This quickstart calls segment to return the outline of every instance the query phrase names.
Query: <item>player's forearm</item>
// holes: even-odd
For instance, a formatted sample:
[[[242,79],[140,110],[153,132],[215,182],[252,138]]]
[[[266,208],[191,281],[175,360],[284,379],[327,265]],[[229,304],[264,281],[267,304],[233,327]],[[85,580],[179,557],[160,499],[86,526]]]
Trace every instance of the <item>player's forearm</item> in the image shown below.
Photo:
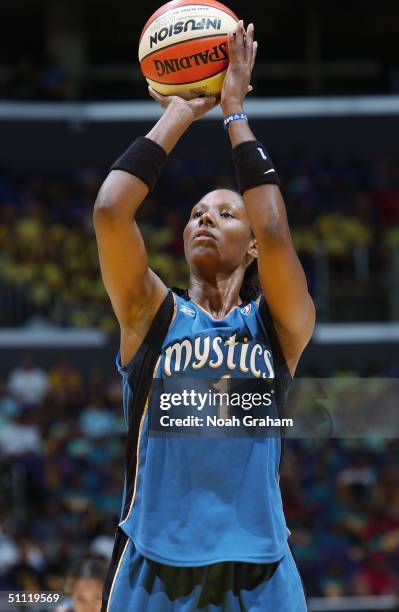
[[[258,263],[259,275],[262,291],[267,297],[269,307],[275,322],[285,334],[286,346],[294,344],[302,348],[307,342],[314,327],[314,306],[308,292],[307,283],[304,271],[294,248],[290,233],[284,201],[278,185],[261,185],[244,191],[243,198],[252,229],[256,238],[258,247]]]
[[[151,139],[163,148],[168,155],[171,152],[181,137],[192,123],[193,119],[193,114],[185,103],[177,101],[171,102],[155,126],[147,133],[146,137]]]
[[[264,184],[245,191],[243,195],[244,203],[250,220],[251,226],[258,241],[266,240],[269,237],[279,237],[284,239],[290,241],[290,236],[287,219],[285,204],[278,186],[273,184]],[[256,141],[256,138],[249,126],[248,121],[244,120],[235,120],[228,125],[228,135],[233,149],[244,142],[252,141]],[[242,106],[232,105],[223,107],[223,112],[225,117],[237,113],[243,113]]]
[[[243,195],[244,204],[255,236],[259,242],[263,242],[280,240],[291,244],[291,239],[285,204],[278,185],[262,185],[245,191]]]

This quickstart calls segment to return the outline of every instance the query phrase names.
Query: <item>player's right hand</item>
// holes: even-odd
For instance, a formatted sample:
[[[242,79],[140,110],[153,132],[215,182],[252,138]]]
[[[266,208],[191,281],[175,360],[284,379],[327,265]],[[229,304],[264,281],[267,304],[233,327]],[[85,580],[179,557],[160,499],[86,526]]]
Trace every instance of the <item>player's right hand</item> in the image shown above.
[[[190,116],[192,121],[195,121],[199,119],[204,115],[211,110],[219,103],[219,99],[215,96],[208,96],[196,98],[188,101],[178,96],[163,96],[149,86],[148,88],[149,94],[155,101],[159,103],[162,108],[165,109],[172,105],[182,109],[182,111],[187,112]]]

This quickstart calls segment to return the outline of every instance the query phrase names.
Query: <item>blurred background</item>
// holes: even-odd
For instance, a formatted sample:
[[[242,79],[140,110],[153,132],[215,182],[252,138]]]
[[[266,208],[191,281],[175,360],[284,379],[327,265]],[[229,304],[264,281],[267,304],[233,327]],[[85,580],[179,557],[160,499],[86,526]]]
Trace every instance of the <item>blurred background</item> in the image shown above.
[[[110,165],[135,138],[146,133],[160,114],[155,104],[148,100],[137,60],[138,40],[142,26],[159,4],[95,1],[28,0],[0,5],[0,381],[0,589],[62,589],[69,563],[88,555],[110,556],[121,504],[125,438],[120,381],[113,363],[118,344],[118,328],[101,281],[91,218],[95,197]],[[260,47],[253,80],[254,88],[246,107],[255,134],[264,142],[279,171],[294,242],[305,269],[318,314],[317,329],[297,371],[300,377],[399,378],[399,54],[399,7],[394,3],[346,2],[344,6],[304,0],[265,4],[237,1],[228,4],[245,22],[254,21]],[[287,440],[281,478],[287,521],[312,610],[397,610],[399,587],[399,446],[396,432],[367,439]],[[184,286],[188,276],[182,252],[182,231],[191,207],[203,193],[217,186],[234,186],[229,147],[218,109],[205,120],[193,125],[175,149],[155,191],[140,209],[140,224],[149,252],[150,264],[170,286]]]
[[[146,96],[146,87],[137,63],[138,38],[145,22],[162,3],[151,0],[144,3],[120,1],[116,6],[109,0],[21,0],[13,3],[3,3],[1,8],[0,39],[0,78],[6,98],[30,100],[88,100],[99,99],[106,100],[142,98]],[[395,2],[384,0],[378,4],[348,0],[341,5],[313,0],[282,0],[278,2],[261,3],[233,0],[227,5],[248,23],[255,22],[259,48],[255,78],[256,95],[305,95],[386,94],[399,92],[399,71],[397,47],[398,27],[397,7]]]

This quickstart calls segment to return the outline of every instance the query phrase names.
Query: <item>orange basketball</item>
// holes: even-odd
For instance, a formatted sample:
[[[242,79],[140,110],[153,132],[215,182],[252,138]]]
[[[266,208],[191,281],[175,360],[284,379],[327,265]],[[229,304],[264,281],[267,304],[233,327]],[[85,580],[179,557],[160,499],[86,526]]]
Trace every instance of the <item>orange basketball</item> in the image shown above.
[[[164,5],[153,14],[144,26],[139,42],[139,60],[143,74],[153,89],[164,95],[177,95],[186,99],[191,99],[200,95],[215,95],[220,94],[228,64],[227,33],[235,30],[238,18],[229,8],[214,0],[173,0]]]

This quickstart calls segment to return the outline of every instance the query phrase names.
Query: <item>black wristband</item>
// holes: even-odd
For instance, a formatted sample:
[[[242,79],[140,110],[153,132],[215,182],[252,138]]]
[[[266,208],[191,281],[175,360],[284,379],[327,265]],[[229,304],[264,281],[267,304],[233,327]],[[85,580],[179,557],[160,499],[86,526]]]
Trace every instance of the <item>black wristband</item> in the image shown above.
[[[138,137],[132,144],[116,161],[109,170],[123,170],[141,179],[149,188],[151,193],[167,160],[167,154],[163,148],[151,139],[144,137]]]
[[[271,159],[265,150],[263,144],[258,141],[246,141],[236,146],[233,150],[233,160],[236,177],[240,193],[243,194],[247,189],[265,184],[271,184],[280,185],[280,181],[278,175]]]

